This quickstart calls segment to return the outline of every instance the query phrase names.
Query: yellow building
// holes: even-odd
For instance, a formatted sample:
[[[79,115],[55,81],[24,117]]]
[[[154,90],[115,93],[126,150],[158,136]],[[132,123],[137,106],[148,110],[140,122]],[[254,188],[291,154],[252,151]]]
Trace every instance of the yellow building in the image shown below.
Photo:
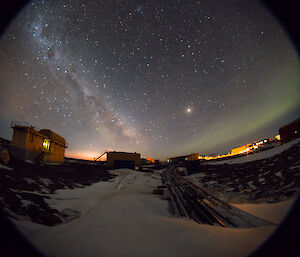
[[[251,150],[252,146],[252,144],[248,144],[240,147],[234,148],[231,150],[231,154],[234,155],[243,153],[248,152]]]
[[[112,151],[114,152],[107,152],[107,166],[110,168],[129,168],[133,169],[137,166],[140,166],[141,162],[140,154],[135,152],[135,153],[122,152],[118,152]]]
[[[52,131],[47,129],[43,129],[38,131],[32,126],[27,123],[21,122],[12,122],[11,126],[14,131],[12,141],[12,153],[15,158],[27,161],[38,163],[59,164],[64,162],[64,154],[66,146],[65,139]]]
[[[52,131],[47,129],[43,129],[38,132],[42,134],[42,135],[48,137],[44,139],[43,146],[44,149],[50,153],[44,156],[46,162],[64,162],[64,156],[66,145],[65,139],[59,135]]]

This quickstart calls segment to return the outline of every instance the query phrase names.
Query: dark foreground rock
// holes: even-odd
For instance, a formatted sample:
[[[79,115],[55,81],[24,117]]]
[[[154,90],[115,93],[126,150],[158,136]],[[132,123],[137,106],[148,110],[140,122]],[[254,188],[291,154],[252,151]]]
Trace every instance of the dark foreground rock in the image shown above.
[[[15,219],[23,219],[50,226],[58,224],[79,217],[79,213],[69,212],[61,212],[50,207],[44,199],[50,199],[50,197],[57,189],[84,187],[100,181],[106,181],[114,177],[103,166],[83,164],[73,163],[75,164],[67,164],[56,166],[37,166],[16,160],[12,160],[6,167],[12,168],[8,169],[0,166],[0,206],[7,215]]]

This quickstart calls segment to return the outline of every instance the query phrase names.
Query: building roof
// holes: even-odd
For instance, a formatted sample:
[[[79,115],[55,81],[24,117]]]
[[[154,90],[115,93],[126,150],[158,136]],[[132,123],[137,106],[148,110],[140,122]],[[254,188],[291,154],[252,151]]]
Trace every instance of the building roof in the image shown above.
[[[299,127],[300,122],[300,118],[296,118],[298,119],[294,120],[291,122],[283,126],[278,130],[281,131],[285,129],[289,129],[291,127],[297,127],[297,126]]]
[[[59,135],[52,131],[48,129],[42,129],[38,131],[40,132],[39,133],[45,136],[50,139],[50,140],[55,142],[64,146],[66,145],[65,139]]]
[[[119,152],[115,151],[110,151],[105,153],[110,154],[126,154],[133,155],[131,154],[140,155],[140,153],[134,152],[125,152],[117,151]]]
[[[11,127],[15,130],[24,130],[24,131],[33,133],[45,139],[49,139],[65,147],[66,147],[66,143],[65,139],[56,133],[48,129],[42,129],[38,131],[32,126],[27,122],[17,121],[12,121],[11,123]]]

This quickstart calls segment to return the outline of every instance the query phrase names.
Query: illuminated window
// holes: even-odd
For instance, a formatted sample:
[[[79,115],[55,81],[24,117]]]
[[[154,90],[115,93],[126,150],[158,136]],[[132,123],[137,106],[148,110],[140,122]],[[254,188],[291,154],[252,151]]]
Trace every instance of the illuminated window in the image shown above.
[[[44,139],[43,144],[43,151],[49,152],[50,150],[50,140],[48,139]]]

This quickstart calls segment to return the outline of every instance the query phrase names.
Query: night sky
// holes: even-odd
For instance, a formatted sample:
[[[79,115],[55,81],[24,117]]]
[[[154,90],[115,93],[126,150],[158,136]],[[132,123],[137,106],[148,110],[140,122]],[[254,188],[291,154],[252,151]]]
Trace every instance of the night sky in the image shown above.
[[[299,58],[285,31],[259,1],[121,1],[97,1],[33,1],[28,4],[6,30],[0,42],[0,136],[11,140],[12,130],[9,126],[12,120],[26,121],[39,128],[49,128],[66,138],[68,144],[67,155],[77,157],[95,157],[106,150],[141,152],[143,157],[163,158],[195,152],[206,153],[226,153],[232,147],[277,134],[279,127],[300,116],[300,69]]]

